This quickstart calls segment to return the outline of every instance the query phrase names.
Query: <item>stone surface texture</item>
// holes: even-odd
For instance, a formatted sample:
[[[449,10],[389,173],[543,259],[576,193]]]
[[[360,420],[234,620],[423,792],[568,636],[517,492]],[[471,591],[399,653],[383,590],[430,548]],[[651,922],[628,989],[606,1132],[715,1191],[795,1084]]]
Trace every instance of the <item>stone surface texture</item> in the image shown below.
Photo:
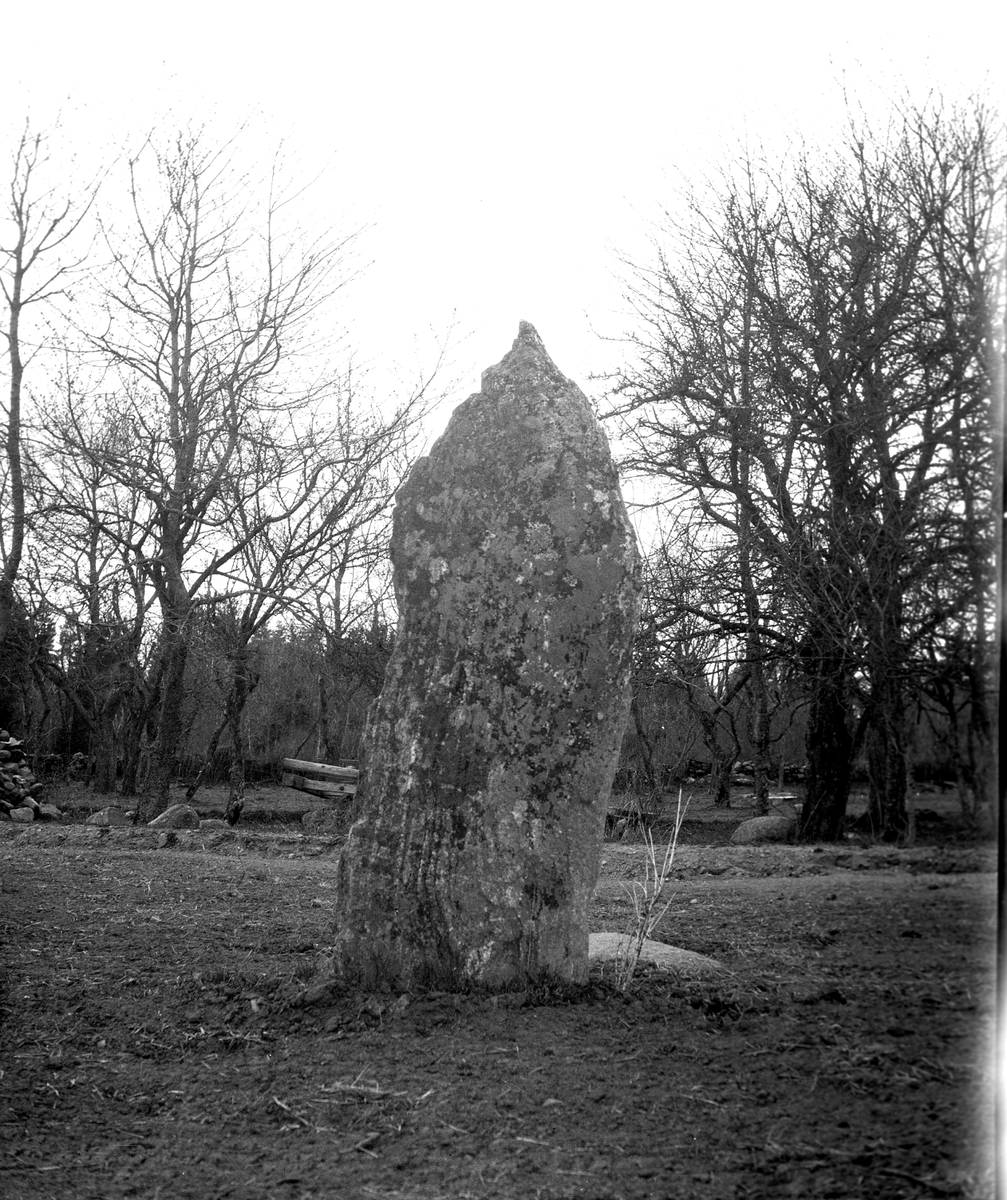
[[[775,842],[788,842],[794,840],[796,832],[796,819],[783,815],[771,815],[751,818],[741,823],[731,836],[731,843],[737,845],[748,845]]]
[[[129,820],[124,810],[114,807],[109,807],[93,813],[84,821],[88,825],[93,825],[101,827],[123,827],[129,824]]]
[[[391,547],[400,623],[383,690],[369,716],[353,827],[340,863],[337,959],[344,974],[368,984],[407,988],[472,982],[495,988],[540,975],[581,980],[588,969],[588,905],[597,875],[606,807],[626,719],[639,583],[638,554],[605,436],[584,394],[554,366],[533,327],[523,322],[510,354],[483,374],[481,391],[460,404],[429,456],[419,460],[397,496]]]
[[[171,806],[159,815],[147,823],[149,827],[177,829],[198,829],[200,825],[200,819],[196,810],[188,805],[180,803]]]

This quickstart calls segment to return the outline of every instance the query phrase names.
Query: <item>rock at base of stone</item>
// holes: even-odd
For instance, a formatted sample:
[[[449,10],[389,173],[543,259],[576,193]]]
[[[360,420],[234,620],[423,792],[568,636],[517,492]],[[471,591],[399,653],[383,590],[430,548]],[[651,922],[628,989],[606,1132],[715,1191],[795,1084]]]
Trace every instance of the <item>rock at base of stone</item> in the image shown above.
[[[228,828],[225,820],[221,818],[207,818],[200,821],[199,829],[204,830],[211,830]]]
[[[796,820],[787,816],[762,816],[752,818],[741,823],[731,836],[730,843],[736,845],[749,845],[778,842],[793,842],[796,834]]]
[[[122,809],[114,807],[109,807],[91,814],[86,820],[84,824],[102,827],[124,827],[129,824],[128,817]]]
[[[30,807],[19,807],[11,809],[9,815],[11,820],[22,823],[32,822],[35,818],[34,810]]]
[[[200,819],[195,809],[188,805],[179,803],[170,807],[149,822],[147,827],[173,829],[198,829],[200,825]]]
[[[716,960],[700,954],[648,939],[643,944],[640,961],[654,964],[658,969],[674,971],[688,977],[699,977],[724,972],[724,966]],[[613,932],[592,933],[589,938],[589,959],[599,962],[625,960],[635,940],[630,935]]]
[[[55,805],[47,804],[40,804],[36,811],[36,816],[38,820],[51,821],[58,821],[62,819],[63,813]]]
[[[347,825],[347,818],[346,813],[330,809],[315,809],[304,813],[300,821],[305,829],[311,832],[320,834],[345,832]]]

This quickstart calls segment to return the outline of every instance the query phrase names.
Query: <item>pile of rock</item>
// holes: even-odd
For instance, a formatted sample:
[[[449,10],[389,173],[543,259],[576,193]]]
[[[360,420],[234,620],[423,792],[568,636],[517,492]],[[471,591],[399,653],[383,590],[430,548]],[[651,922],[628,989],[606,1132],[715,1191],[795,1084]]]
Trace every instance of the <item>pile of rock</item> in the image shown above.
[[[44,787],[37,780],[27,761],[21,740],[12,737],[6,729],[0,729],[0,819],[6,818],[25,823],[40,819],[56,820],[62,815],[54,806],[40,803],[37,798]]]

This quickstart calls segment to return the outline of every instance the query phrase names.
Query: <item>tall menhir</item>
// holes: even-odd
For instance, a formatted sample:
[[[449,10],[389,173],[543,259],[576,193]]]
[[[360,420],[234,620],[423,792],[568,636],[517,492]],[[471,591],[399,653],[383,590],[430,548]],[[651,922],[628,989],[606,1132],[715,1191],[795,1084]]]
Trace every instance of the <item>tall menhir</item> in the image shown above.
[[[539,978],[583,979],[587,973],[588,907],[597,874],[604,819],[628,709],[632,643],[637,623],[639,560],[608,444],[584,394],[554,366],[533,326],[523,322],[510,353],[483,374],[481,391],[460,404],[428,456],[419,460],[397,496],[391,549],[400,625],[382,693],[372,709],[364,739],[360,810],[340,862],[336,959],[344,978],[368,987],[416,988],[473,985],[501,988]]]

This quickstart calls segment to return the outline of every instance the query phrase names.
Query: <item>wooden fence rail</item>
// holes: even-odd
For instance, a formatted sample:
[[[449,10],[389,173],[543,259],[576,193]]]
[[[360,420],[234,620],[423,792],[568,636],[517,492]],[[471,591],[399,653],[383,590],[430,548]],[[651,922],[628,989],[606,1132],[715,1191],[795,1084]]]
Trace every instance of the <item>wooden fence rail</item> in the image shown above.
[[[355,795],[359,773],[357,768],[335,766],[301,760],[284,758],[283,763],[284,770],[281,779],[283,785],[318,796],[334,799]]]

